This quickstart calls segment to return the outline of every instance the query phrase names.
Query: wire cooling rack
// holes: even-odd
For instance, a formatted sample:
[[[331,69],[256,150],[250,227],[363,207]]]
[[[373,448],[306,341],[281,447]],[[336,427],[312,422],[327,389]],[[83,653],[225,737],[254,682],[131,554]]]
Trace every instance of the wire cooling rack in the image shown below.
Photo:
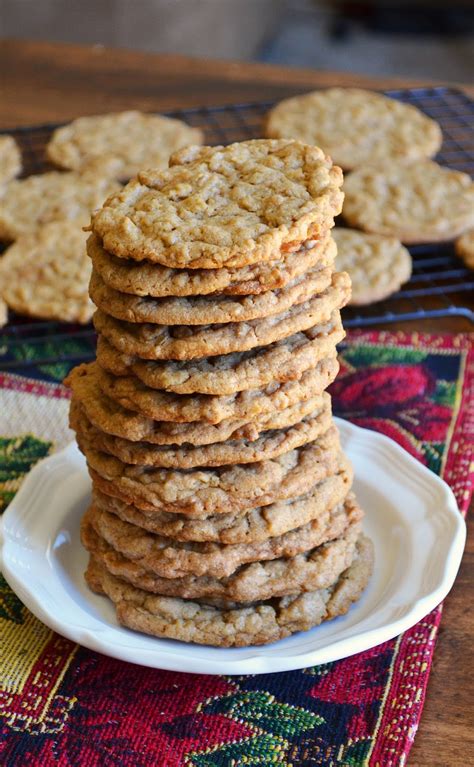
[[[474,276],[455,255],[452,243],[417,246],[410,248],[413,259],[412,279],[387,300],[359,308],[346,307],[342,312],[345,327],[361,327],[397,321],[461,315],[474,321]],[[26,374],[52,380],[61,380],[71,367],[79,362],[93,358],[95,351],[95,336],[92,327],[30,320],[12,315],[8,324],[0,333],[0,370]],[[474,175],[474,102],[464,93],[453,88],[437,87],[385,91],[387,95],[416,106],[438,122],[443,130],[444,142],[437,159],[440,163]],[[208,144],[224,143],[260,137],[265,115],[273,102],[259,102],[176,110],[167,113],[203,130]],[[25,176],[51,169],[45,158],[45,147],[56,123],[4,131],[15,136],[22,149]]]

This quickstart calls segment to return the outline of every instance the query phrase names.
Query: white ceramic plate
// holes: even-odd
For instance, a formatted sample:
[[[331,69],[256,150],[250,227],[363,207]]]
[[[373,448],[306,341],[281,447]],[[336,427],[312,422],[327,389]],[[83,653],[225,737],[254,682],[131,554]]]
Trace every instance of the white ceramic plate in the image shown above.
[[[3,517],[3,570],[6,580],[24,603],[37,617],[54,630],[86,647],[123,660],[163,669],[212,674],[238,674],[276,672],[333,661],[372,647],[397,635],[419,621],[446,596],[456,576],[465,543],[465,525],[450,487],[387,437],[337,419],[344,449],[356,468],[355,493],[366,512],[365,529],[375,544],[376,565],[370,583],[361,600],[353,606],[347,615],[268,646],[233,649],[221,649],[150,637],[119,627],[110,601],[89,591],[83,579],[87,556],[79,541],[79,522],[90,498],[90,482],[83,457],[74,445],[40,462],[31,472]]]

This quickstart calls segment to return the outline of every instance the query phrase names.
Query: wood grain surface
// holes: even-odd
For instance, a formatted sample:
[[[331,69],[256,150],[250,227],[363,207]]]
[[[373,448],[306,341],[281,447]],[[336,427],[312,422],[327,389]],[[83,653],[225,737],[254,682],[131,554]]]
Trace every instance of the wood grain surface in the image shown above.
[[[404,87],[430,84],[398,79],[374,79],[353,74],[294,69],[249,63],[196,60],[174,55],[156,55],[99,47],[5,40],[0,42],[0,128],[66,120],[85,114],[132,108],[157,111],[175,108],[281,98],[319,86],[340,85],[356,85],[375,88]],[[466,553],[455,585],[446,602],[422,719],[409,760],[409,767],[468,767],[474,752],[474,707],[473,703],[474,651],[472,600],[474,581],[473,521],[471,516]],[[450,318],[388,325],[390,329],[415,329],[427,332],[447,332],[472,331],[472,324],[462,318]],[[474,96],[474,87],[461,86]]]

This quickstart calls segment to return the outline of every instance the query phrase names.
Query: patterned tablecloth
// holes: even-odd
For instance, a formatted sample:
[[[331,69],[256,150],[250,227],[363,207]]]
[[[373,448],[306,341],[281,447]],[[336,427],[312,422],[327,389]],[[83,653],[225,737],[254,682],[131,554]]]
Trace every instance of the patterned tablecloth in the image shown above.
[[[0,764],[4,767],[125,767],[166,766],[223,767],[279,764],[300,767],[343,765],[347,767],[404,765],[420,719],[441,613],[441,606],[400,637],[346,660],[286,673],[234,677],[181,674],[143,668],[108,658],[80,647],[50,631],[34,618],[1,578],[0,587]],[[341,347],[341,373],[332,387],[334,413],[362,426],[384,432],[452,486],[462,513],[467,510],[472,490],[472,452],[474,425],[473,371],[468,337],[376,332],[354,332]],[[67,394],[57,380],[66,372],[62,367],[48,366],[24,377],[4,374],[0,378],[0,505],[7,506],[28,470],[39,459],[64,445],[72,437],[67,427]]]

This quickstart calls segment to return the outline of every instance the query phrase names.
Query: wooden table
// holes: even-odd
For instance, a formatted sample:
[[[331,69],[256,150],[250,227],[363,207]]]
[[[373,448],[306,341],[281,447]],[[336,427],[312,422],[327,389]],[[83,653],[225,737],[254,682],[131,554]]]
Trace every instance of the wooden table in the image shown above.
[[[398,87],[428,84],[397,79],[378,79],[349,74],[294,69],[236,62],[199,61],[173,55],[156,55],[84,46],[3,40],[0,44],[0,127],[5,128],[42,122],[65,121],[80,115],[132,108],[157,111],[196,105],[213,105],[245,101],[277,99],[323,85],[356,85],[378,88]],[[471,517],[468,545],[457,581],[446,602],[422,719],[409,762],[410,767],[467,767],[474,752],[474,727],[472,689],[474,670],[472,599],[474,583],[474,552]],[[473,331],[467,319],[451,318],[393,325],[389,327],[430,331]],[[474,87],[465,89],[474,95]]]

